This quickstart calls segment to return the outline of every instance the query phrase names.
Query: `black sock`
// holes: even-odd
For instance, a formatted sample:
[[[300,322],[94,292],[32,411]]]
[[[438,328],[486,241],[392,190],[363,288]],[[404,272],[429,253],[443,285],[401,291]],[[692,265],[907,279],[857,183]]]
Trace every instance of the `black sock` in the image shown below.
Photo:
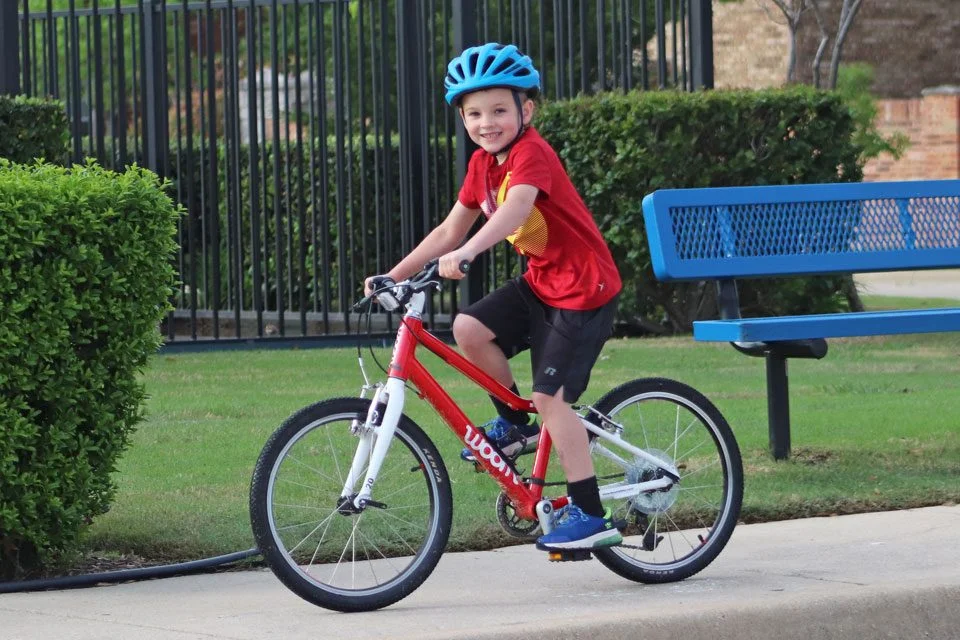
[[[575,505],[579,507],[584,513],[594,516],[601,517],[605,516],[605,510],[600,499],[598,484],[596,476],[591,477],[574,482],[567,482],[567,492],[569,497]]]
[[[529,423],[529,416],[526,412],[519,410],[515,410],[510,408],[494,396],[490,397],[499,415],[512,424],[519,426],[523,426]],[[514,393],[519,395],[519,391],[515,382],[509,389]]]

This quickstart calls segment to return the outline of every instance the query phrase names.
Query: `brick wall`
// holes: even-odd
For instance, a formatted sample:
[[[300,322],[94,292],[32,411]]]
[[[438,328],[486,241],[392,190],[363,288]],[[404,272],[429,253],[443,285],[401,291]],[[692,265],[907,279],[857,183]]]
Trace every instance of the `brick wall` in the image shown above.
[[[865,181],[960,178],[960,32],[960,0],[865,0],[845,41],[842,62],[867,61],[875,70],[874,92],[880,98],[877,127],[886,134],[901,130],[912,141],[903,159],[895,161],[889,156],[878,157],[865,166]],[[788,34],[784,18],[771,0],[745,0],[737,3],[714,3],[715,86],[719,88],[783,86],[786,76]],[[811,12],[801,18],[797,40],[798,73],[800,82],[812,83],[812,63],[819,41],[819,32]],[[841,0],[821,0],[832,32],[836,32]],[[828,79],[830,52],[829,48],[821,66],[822,79]]]
[[[905,98],[919,96],[922,89],[944,85],[960,85],[960,0],[865,0],[844,43],[842,63],[865,62],[874,67],[876,79],[873,91],[882,98]],[[744,0],[733,3],[713,3],[714,19],[715,84],[717,88],[781,86],[786,80],[788,34],[784,17],[771,0]],[[797,37],[798,80],[805,83],[812,83],[812,64],[819,42],[819,31],[813,14],[809,11],[801,17]],[[836,33],[841,0],[820,0],[831,32]],[[832,39],[821,63],[821,75],[825,83],[828,78]]]
[[[713,3],[715,88],[751,88],[756,89],[783,85],[786,80],[787,56],[787,29],[782,20],[774,20],[769,16],[782,17],[771,0],[745,0],[740,3]]]
[[[877,73],[873,91],[879,96],[889,98],[909,98],[918,96],[924,88],[946,85],[960,85],[960,0],[868,0],[863,3],[844,44],[842,63],[858,61],[869,63]],[[804,82],[812,82],[811,64],[819,44],[819,32],[813,14],[804,14],[798,30],[798,49],[799,79]],[[841,0],[821,0],[832,33],[837,29]],[[822,62],[821,73],[824,80],[829,76],[829,49]],[[744,0],[745,5],[758,0]]]
[[[870,161],[864,168],[864,181],[883,181],[929,179],[960,179],[960,87],[946,87],[924,90],[921,98],[895,99],[881,100],[878,104],[877,126],[881,131],[888,134],[894,131],[901,131],[909,137],[911,143],[903,158],[896,162],[887,154]]]

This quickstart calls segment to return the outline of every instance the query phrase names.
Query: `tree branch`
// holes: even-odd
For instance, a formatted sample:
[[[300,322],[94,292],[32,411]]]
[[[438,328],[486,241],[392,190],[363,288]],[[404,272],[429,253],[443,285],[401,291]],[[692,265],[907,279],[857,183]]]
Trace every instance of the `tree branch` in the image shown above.
[[[821,39],[812,63],[814,87],[819,89],[821,85],[820,65],[828,44],[830,36],[825,24],[825,20],[819,5],[819,0],[806,0],[812,8],[820,31]]]
[[[791,84],[797,81],[796,69],[797,64],[796,47],[796,38],[797,28],[805,7],[805,0],[788,0],[775,0],[771,0],[780,10],[786,19],[786,25],[789,31],[787,72],[786,83]],[[758,4],[771,20],[776,22],[765,4],[761,0],[757,0]]]
[[[835,89],[837,84],[838,70],[844,42],[848,32],[859,9],[863,0],[843,0],[843,2],[837,35],[834,45],[831,63],[831,69],[828,89]]]

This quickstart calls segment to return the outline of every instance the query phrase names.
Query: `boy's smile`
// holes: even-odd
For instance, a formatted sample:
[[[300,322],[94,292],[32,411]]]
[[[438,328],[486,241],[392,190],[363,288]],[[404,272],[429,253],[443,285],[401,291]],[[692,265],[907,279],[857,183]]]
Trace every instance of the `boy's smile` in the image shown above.
[[[518,112],[513,90],[502,88],[494,88],[474,92],[464,96],[461,103],[461,115],[468,134],[475,143],[492,155],[496,155],[498,162],[502,163],[506,158],[506,153],[500,158],[500,151],[516,139],[521,127],[521,123],[525,126],[529,124],[533,111],[533,101],[525,100],[522,104],[522,115]]]

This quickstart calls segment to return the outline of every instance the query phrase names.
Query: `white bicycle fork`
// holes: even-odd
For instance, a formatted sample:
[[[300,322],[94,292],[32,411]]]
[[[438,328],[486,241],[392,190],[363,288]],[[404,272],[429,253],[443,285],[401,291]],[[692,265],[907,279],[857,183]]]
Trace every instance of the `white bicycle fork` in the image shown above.
[[[377,389],[361,431],[360,440],[340,496],[348,498],[354,494],[354,487],[366,468],[366,473],[360,490],[352,501],[355,508],[360,509],[371,500],[372,490],[395,433],[404,405],[405,382],[396,378],[389,378],[384,386]],[[380,406],[384,406],[382,416],[377,415]],[[385,396],[386,402],[380,402]]]

